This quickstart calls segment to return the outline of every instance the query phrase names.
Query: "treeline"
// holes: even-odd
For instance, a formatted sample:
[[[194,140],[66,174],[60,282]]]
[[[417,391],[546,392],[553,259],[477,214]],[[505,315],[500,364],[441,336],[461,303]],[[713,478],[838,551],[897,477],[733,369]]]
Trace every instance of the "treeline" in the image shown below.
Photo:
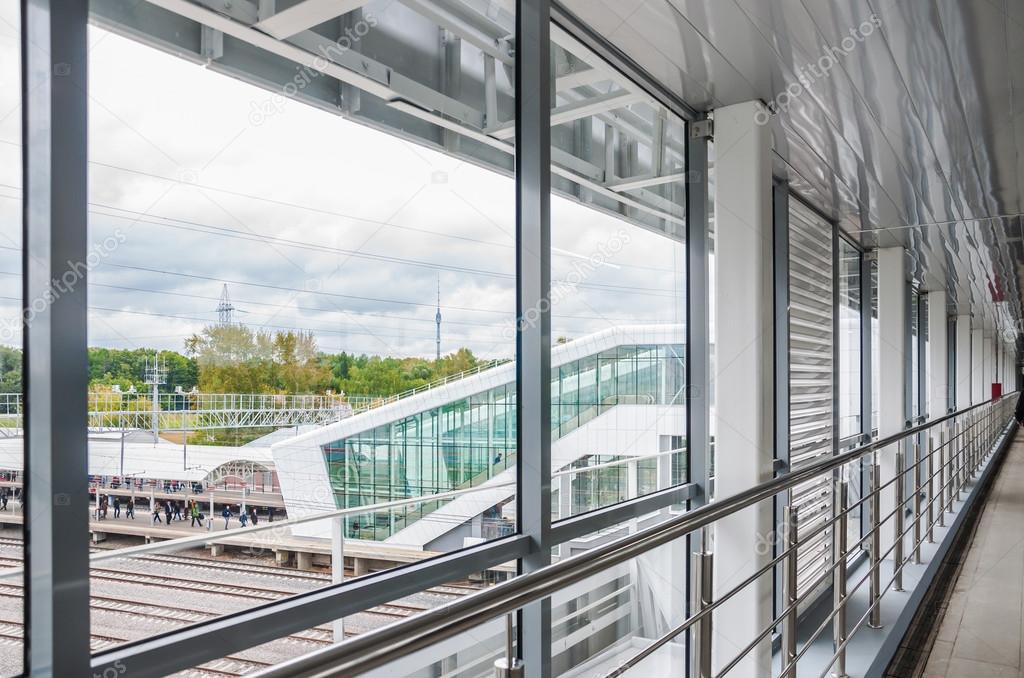
[[[206,393],[269,393],[302,394],[341,392],[353,395],[388,396],[425,385],[433,381],[476,367],[481,362],[467,349],[463,348],[439,359],[401,358],[352,354],[346,352],[331,354],[320,352],[312,334],[291,331],[271,333],[252,329],[242,325],[209,326],[186,340],[184,353],[160,350],[160,366],[165,371],[166,383],[159,388],[164,392],[197,389]],[[88,349],[90,387],[99,390],[113,389],[148,391],[145,381],[147,361],[151,367],[155,354],[155,349],[121,349],[94,347]],[[0,392],[21,392],[22,356],[21,350],[0,346]]]

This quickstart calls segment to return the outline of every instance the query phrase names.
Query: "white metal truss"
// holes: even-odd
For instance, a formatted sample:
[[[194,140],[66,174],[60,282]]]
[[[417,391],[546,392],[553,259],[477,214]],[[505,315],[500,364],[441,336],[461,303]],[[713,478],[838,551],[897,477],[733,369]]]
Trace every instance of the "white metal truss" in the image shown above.
[[[97,0],[92,4],[93,18],[105,27],[141,39],[164,32],[153,44],[166,49],[166,41],[176,41],[175,52],[188,58],[194,47],[183,31],[198,24],[206,41],[215,36],[219,50],[200,50],[193,58],[213,69],[243,75],[247,80],[368,125],[440,147],[457,157],[511,173],[515,125],[508,70],[502,80],[496,70],[512,68],[515,50],[512,4],[471,0],[403,0],[398,9],[367,0],[302,0],[273,13],[273,3],[244,0],[148,0],[149,10],[125,13],[115,0]],[[684,180],[677,168],[683,165],[684,143],[681,124],[665,133],[665,107],[627,78],[606,65],[585,43],[553,24],[551,32],[556,88],[550,125],[562,133],[552,136],[553,189],[641,226],[677,238],[685,225],[679,190]],[[422,52],[422,19],[448,35],[441,43],[466,44],[480,52],[480,61],[448,55],[443,44],[430,56],[435,66],[429,68]],[[400,10],[419,19],[381,25],[357,42],[350,23],[363,30],[375,13]],[[185,22],[174,32],[156,31],[150,23],[173,16]],[[241,51],[223,48],[231,42],[245,44],[246,62],[234,63]],[[293,72],[312,84],[297,87],[289,78]],[[401,70],[381,60],[403,64]],[[362,47],[372,41],[373,50]]]
[[[90,432],[136,430],[151,430],[155,414],[161,431],[184,431],[241,428],[278,428],[305,425],[323,425],[341,420],[354,412],[353,406],[342,396],[243,394],[161,394],[154,409],[151,395],[139,393],[94,392],[89,394],[88,428]],[[21,436],[23,429],[23,405],[21,393],[0,394],[0,436]]]

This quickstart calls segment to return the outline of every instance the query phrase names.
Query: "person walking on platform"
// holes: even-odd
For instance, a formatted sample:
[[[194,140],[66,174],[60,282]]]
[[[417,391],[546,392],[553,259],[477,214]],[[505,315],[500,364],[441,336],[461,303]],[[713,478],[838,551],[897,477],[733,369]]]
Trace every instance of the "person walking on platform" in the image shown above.
[[[267,512],[268,510],[268,522],[273,522],[274,512],[274,508],[272,507],[268,507]]]
[[[3,490],[0,494],[0,510],[5,511],[7,510],[8,500],[8,494],[6,490]]]
[[[174,516],[175,520],[181,521],[185,520],[182,514],[181,503],[177,501],[173,501],[174,512]]]
[[[229,522],[232,515],[229,506],[225,506],[222,510],[221,515],[224,519],[225,523],[225,530],[229,529]]]
[[[203,525],[202,515],[199,509],[198,503],[192,500],[190,503],[189,513],[191,520],[191,526],[195,528],[197,521],[201,528]]]
[[[125,510],[126,508],[126,518],[130,518],[133,520],[135,519],[135,515],[134,511],[135,507],[134,498],[129,497],[126,503]]]
[[[158,504],[154,502],[152,508],[152,515],[151,524],[154,525],[158,522],[162,524],[162,521],[160,513],[160,508]]]
[[[256,508],[252,506],[250,516],[252,524],[255,527],[258,523],[258,516]]]
[[[247,527],[248,517],[247,512],[241,509],[239,511],[239,521],[241,527]]]
[[[169,527],[172,521],[172,509],[170,501],[164,501],[164,512],[166,519],[166,523]]]
[[[120,498],[114,495],[113,500],[114,518],[116,519],[120,517],[121,507],[120,502]]]

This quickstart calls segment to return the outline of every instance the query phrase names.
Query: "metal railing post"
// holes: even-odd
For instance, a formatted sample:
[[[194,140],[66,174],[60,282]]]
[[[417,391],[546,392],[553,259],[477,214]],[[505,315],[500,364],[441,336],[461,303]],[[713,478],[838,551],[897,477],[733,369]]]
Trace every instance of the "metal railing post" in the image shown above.
[[[781,678],[796,678],[797,630],[797,589],[798,575],[796,546],[798,541],[796,513],[792,505],[792,492],[790,492],[787,503],[783,508],[782,524],[783,530],[783,546],[788,553],[783,561],[784,574],[783,579],[783,599],[786,611],[783,617],[781,658],[782,664]]]
[[[713,553],[708,550],[708,541],[705,534],[702,551],[693,553],[694,593],[693,614],[698,614],[710,606],[713,600]],[[712,614],[708,613],[694,624],[694,652],[693,665],[696,678],[712,678],[712,633]]]
[[[912,552],[913,564],[921,564],[921,550],[920,548],[922,540],[921,529],[921,494],[922,486],[921,481],[922,461],[920,453],[921,448],[919,439],[916,435],[913,444],[914,453],[913,466],[913,486],[912,509],[914,524],[912,533],[914,542]]]
[[[903,591],[903,574],[902,570],[903,560],[905,500],[904,493],[905,460],[904,456],[906,438],[898,442],[895,461],[896,471],[894,486],[895,499],[894,526],[893,564],[894,574],[893,590],[899,592]]]
[[[939,527],[945,527],[945,521],[944,500],[945,494],[944,487],[945,469],[944,465],[945,449],[945,432],[944,427],[939,431],[938,462],[938,473],[936,481],[933,485],[933,489],[937,486],[938,516],[938,523]],[[933,527],[929,528],[929,538],[930,544],[934,542]],[[930,514],[929,519],[929,525],[932,526],[932,517]]]
[[[836,656],[832,674],[834,678],[847,678],[846,667],[846,616],[847,594],[847,539],[848,517],[846,513],[848,502],[848,482],[841,478],[836,489],[835,514],[839,516],[833,528],[834,557],[835,565],[833,572],[834,609],[836,613],[833,619],[833,629],[834,649]]]
[[[956,425],[957,431],[956,444],[954,445],[951,476],[954,480],[951,487],[953,494],[950,503],[950,512],[953,512],[953,503],[960,500],[961,488],[963,484],[962,478],[965,472],[963,458],[966,454],[968,431],[966,425],[965,416]]]
[[[513,618],[513,613],[506,614],[506,640],[505,657],[495,660],[494,665],[494,678],[524,678],[525,674],[525,667],[524,662],[515,655],[513,642],[515,632]]]
[[[935,544],[935,486],[938,480],[935,474],[935,452],[941,453],[943,448],[935,449],[935,439],[929,434],[928,439],[928,509],[925,514],[925,520],[928,530],[926,537],[929,544]],[[941,439],[942,432],[940,430],[939,435],[939,439],[941,443]],[[942,516],[941,510],[938,516]]]
[[[872,458],[869,472],[869,521],[870,529],[869,552],[870,577],[869,582],[869,603],[872,607],[869,618],[868,627],[876,629],[882,628],[879,602],[880,594],[880,569],[881,565],[880,554],[880,481],[880,470],[877,460]]]

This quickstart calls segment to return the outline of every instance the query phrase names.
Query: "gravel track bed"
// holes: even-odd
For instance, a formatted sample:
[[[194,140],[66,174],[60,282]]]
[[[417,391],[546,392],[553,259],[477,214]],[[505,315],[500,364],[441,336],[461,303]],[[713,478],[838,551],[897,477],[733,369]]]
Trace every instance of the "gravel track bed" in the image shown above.
[[[91,584],[91,618],[94,650],[150,637],[298,593],[318,589],[330,584],[331,578],[326,568],[307,572],[277,565],[272,556],[225,555],[212,558],[204,548],[168,554],[150,554],[101,562],[93,568]],[[241,675],[314,651],[331,643],[333,635],[330,624],[299,632],[174,675],[195,678]],[[477,589],[465,582],[444,586],[438,586],[345,618],[346,635],[362,634],[424,610],[448,603]],[[20,666],[21,651],[22,588],[20,580],[0,580],[0,666]],[[0,537],[0,569],[22,566],[21,540]],[[133,541],[111,539],[92,550],[103,551],[137,545]]]

